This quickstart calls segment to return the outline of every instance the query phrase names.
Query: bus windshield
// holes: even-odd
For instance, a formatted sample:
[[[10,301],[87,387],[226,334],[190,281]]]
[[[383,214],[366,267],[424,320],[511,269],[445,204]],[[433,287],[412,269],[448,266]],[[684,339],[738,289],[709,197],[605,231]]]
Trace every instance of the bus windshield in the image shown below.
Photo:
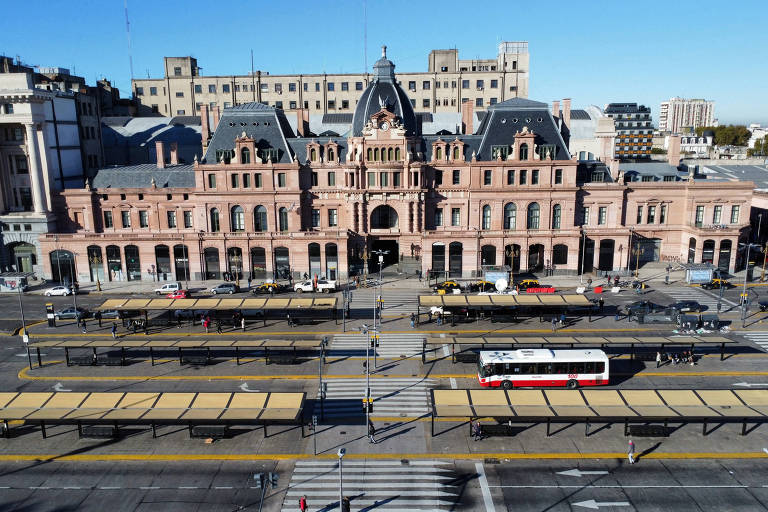
[[[485,378],[489,377],[493,375],[493,369],[492,365],[488,364],[483,364],[479,357],[478,362],[478,373],[481,378]]]

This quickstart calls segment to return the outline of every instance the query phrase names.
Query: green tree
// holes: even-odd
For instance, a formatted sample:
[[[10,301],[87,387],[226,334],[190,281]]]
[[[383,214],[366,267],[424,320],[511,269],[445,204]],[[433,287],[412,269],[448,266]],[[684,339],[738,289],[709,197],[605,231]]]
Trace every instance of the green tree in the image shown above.
[[[749,157],[750,156],[763,156],[768,154],[768,134],[764,138],[756,140],[753,148],[748,149],[747,153]]]
[[[727,126],[707,127],[699,127],[695,130],[697,135],[701,136],[705,130],[711,130],[715,133],[714,142],[715,144],[721,146],[727,145],[740,146],[746,146],[752,133],[743,125],[725,125]]]

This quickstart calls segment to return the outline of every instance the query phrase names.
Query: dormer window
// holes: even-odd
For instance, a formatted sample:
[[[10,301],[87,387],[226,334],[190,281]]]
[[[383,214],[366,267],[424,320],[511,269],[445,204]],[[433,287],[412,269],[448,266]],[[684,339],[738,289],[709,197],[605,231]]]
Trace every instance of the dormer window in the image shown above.
[[[435,159],[438,160],[442,159],[442,149],[441,147],[437,147],[435,150]]]
[[[524,143],[520,145],[520,152],[519,159],[522,160],[528,160],[528,144]]]
[[[251,161],[251,154],[249,149],[247,148],[242,148],[241,153],[240,163],[245,164],[249,164]]]

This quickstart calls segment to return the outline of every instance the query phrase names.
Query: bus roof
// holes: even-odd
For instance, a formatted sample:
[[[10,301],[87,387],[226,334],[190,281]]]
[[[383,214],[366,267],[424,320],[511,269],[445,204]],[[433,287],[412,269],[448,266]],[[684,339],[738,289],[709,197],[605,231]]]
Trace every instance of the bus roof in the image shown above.
[[[604,351],[597,349],[591,349],[587,350],[583,349],[563,350],[539,349],[519,349],[510,351],[480,351],[479,361],[483,364],[500,363],[533,362],[566,361],[576,360],[577,361],[607,361],[607,356]]]

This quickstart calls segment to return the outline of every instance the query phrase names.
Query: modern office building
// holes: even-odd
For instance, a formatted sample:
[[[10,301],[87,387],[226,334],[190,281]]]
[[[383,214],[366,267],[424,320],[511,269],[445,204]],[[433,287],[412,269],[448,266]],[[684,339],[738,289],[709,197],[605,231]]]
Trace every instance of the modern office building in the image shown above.
[[[243,75],[204,76],[195,57],[164,57],[164,76],[160,78],[133,79],[132,87],[138,108],[138,115],[184,116],[199,115],[201,106],[227,108],[251,102],[260,103],[284,110],[304,109],[313,114],[352,114],[362,94],[373,77],[370,73],[318,73],[274,75],[264,71],[256,71]],[[528,42],[501,42],[496,58],[473,60],[459,58],[458,49],[432,50],[428,56],[427,72],[402,72],[397,75],[398,84],[408,92],[411,107],[417,112],[460,112],[461,102],[469,101],[479,110],[511,98],[528,98],[529,66]]]
[[[658,129],[663,132],[667,132],[675,134],[688,133],[699,127],[711,126],[715,126],[716,120],[714,116],[714,101],[699,99],[686,99],[675,97],[667,101],[661,102],[659,114],[659,124]]]
[[[621,160],[649,159],[651,154],[653,131],[650,108],[636,103],[609,103],[604,110],[604,114],[614,120],[616,135],[614,147],[614,157]]]
[[[731,271],[737,266],[737,243],[747,237],[754,184],[708,173],[699,175],[679,166],[679,141],[671,141],[668,163],[607,165],[610,153],[601,161],[578,162],[569,152],[570,100],[552,105],[516,97],[488,107],[476,125],[473,102],[464,102],[456,131],[425,132],[426,122],[414,110],[406,87],[399,86],[394,64],[384,55],[375,63],[371,81],[364,90],[343,135],[309,135],[306,111],[299,110],[292,122],[282,110],[254,101],[208,114],[208,105],[201,105],[203,157],[190,163],[180,163],[177,144],[156,141],[157,163],[101,169],[84,189],[62,191],[53,199],[60,233],[44,236],[45,274],[55,280],[72,278],[73,270],[78,280],[221,279],[223,271],[252,279],[301,277],[304,273],[338,279],[378,268],[373,251],[386,250],[384,265],[404,265],[441,276],[473,278],[489,267],[518,272],[549,268],[559,274],[598,269],[610,271],[649,261],[709,261]],[[649,122],[648,118],[620,118],[621,122]]]

